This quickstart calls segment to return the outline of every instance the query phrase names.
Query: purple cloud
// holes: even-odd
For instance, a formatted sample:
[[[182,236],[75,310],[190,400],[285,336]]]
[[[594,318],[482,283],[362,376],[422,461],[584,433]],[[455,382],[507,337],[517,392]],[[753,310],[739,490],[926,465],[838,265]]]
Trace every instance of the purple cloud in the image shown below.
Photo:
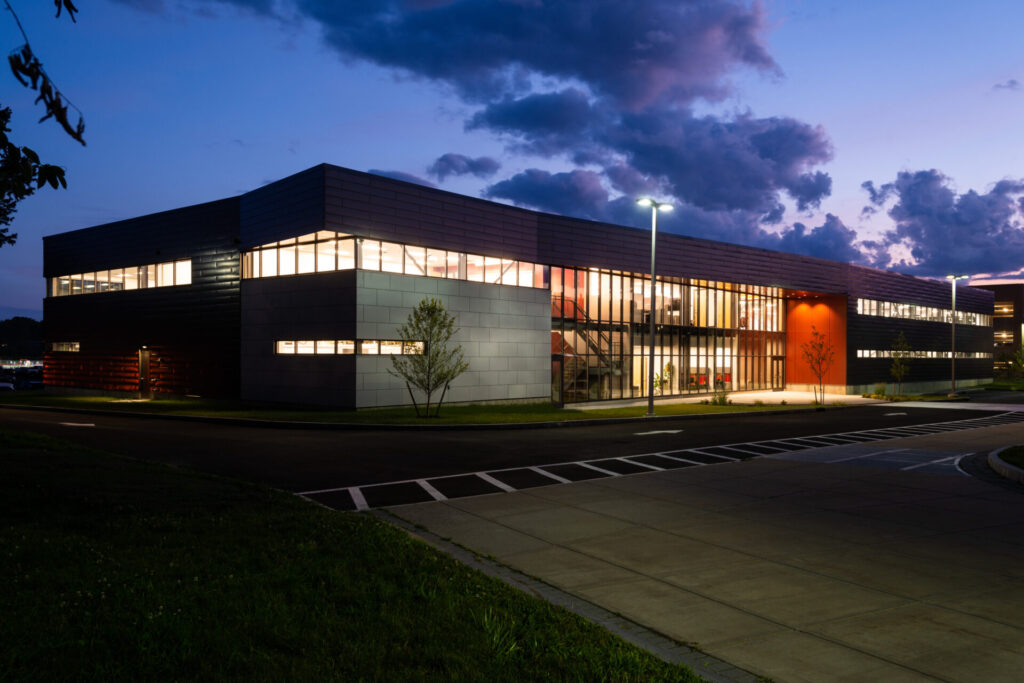
[[[949,185],[949,179],[938,171],[932,170],[899,173],[896,180],[877,188],[870,182],[864,184],[874,205],[880,207],[893,197],[896,201],[886,213],[895,221],[895,228],[884,234],[884,242],[888,248],[898,244],[910,250],[912,261],[904,259],[890,265],[900,271],[920,275],[939,276],[954,272],[1004,272],[1018,269],[1024,258],[1024,180],[1003,180],[995,183],[987,193],[980,194],[973,190],[958,195]]]
[[[1010,79],[1002,83],[998,83],[993,86],[993,90],[1007,90],[1016,91],[1021,90],[1021,84],[1018,80],[1014,79]]]
[[[447,177],[453,175],[472,175],[479,178],[486,178],[495,174],[500,167],[500,163],[492,158],[484,156],[476,158],[471,158],[464,155],[452,153],[446,153],[440,157],[428,168],[427,173],[443,181]]]
[[[516,204],[548,212],[596,220],[605,220],[607,215],[608,194],[602,184],[599,173],[586,170],[574,170],[570,172],[553,174],[539,169],[530,169],[492,185],[484,191],[484,197],[508,200]]]

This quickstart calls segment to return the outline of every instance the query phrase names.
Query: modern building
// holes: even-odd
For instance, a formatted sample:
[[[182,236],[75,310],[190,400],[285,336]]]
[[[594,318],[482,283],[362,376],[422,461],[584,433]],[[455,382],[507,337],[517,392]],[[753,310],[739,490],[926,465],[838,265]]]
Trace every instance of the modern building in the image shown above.
[[[409,403],[406,385],[388,373],[392,354],[420,352],[422,345],[399,338],[396,329],[424,297],[436,297],[457,317],[469,370],[452,383],[447,399],[454,402],[552,399],[564,403],[646,397],[651,307],[649,231],[531,211],[329,165],[320,165],[240,196],[46,237],[44,241],[46,381],[53,388],[234,397],[301,404],[366,407]],[[658,236],[657,286],[654,299],[656,396],[671,396],[727,390],[806,389],[817,382],[802,354],[804,343],[818,331],[835,353],[824,380],[828,392],[863,393],[890,381],[891,349],[900,330],[911,346],[908,391],[941,390],[950,385],[951,284],[832,261],[663,233]],[[992,374],[992,293],[960,285],[956,302],[956,373],[960,388],[988,380]]]
[[[988,279],[984,280],[972,281],[972,286],[994,292],[993,336],[994,367],[997,372],[1008,371],[1010,363],[1024,347],[1024,280]]]

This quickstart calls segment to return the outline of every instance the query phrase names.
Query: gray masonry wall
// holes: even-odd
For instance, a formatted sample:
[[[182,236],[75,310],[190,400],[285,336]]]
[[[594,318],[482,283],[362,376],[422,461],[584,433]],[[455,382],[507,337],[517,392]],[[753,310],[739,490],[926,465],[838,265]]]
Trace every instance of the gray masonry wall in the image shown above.
[[[462,346],[469,369],[452,383],[444,402],[495,401],[550,398],[551,302],[549,290],[526,288],[364,271],[356,271],[356,337],[362,339],[398,339],[396,329],[406,321],[413,308],[425,297],[437,297],[457,319],[459,330],[453,341]],[[404,383],[386,372],[393,364],[388,356],[356,356],[356,408],[411,404]]]

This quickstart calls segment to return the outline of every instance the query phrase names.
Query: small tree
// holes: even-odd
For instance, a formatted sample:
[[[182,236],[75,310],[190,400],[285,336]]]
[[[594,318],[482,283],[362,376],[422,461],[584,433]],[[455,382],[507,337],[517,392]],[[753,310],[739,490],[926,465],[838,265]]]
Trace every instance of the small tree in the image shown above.
[[[449,348],[449,342],[458,331],[455,325],[455,317],[448,313],[439,299],[424,298],[408,317],[407,322],[396,329],[405,349],[422,343],[421,353],[392,356],[393,367],[388,370],[389,374],[404,380],[418,417],[430,417],[431,398],[435,391],[443,389],[433,416],[437,416],[449,383],[468,369],[461,346],[457,344]],[[413,391],[414,386],[425,394],[425,409],[422,416]]]
[[[890,373],[894,380],[894,389],[897,396],[903,396],[903,391],[904,380],[909,372],[909,362],[908,362],[910,347],[906,339],[903,331],[900,331],[892,347],[892,363],[890,367]]]
[[[834,360],[834,349],[827,339],[827,335],[819,333],[813,325],[811,339],[805,342],[801,346],[803,357],[817,380],[817,385],[815,389],[815,403],[822,403],[824,398],[823,381]]]

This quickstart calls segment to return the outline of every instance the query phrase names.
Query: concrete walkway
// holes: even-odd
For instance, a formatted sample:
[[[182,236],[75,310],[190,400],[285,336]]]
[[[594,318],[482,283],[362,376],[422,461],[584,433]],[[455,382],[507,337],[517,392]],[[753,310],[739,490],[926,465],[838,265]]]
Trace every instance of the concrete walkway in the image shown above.
[[[1024,493],[968,477],[952,465],[960,455],[1024,441],[1024,428],[1020,424],[798,452],[740,462],[596,480],[503,494],[392,508],[395,514],[521,571],[749,671],[779,681],[1018,681],[1024,672]]]
[[[811,405],[815,398],[813,392],[786,391],[759,391],[729,392],[728,399],[738,405],[752,405],[758,402],[770,405],[785,403],[789,405]],[[570,404],[573,409],[586,410],[648,405],[646,398],[640,399],[628,399],[579,403]],[[886,403],[883,400],[866,398],[859,395],[837,394],[824,394],[824,405],[856,405],[878,403]],[[685,403],[698,403],[709,400],[710,396],[706,394],[698,395],[655,399],[655,406]]]

